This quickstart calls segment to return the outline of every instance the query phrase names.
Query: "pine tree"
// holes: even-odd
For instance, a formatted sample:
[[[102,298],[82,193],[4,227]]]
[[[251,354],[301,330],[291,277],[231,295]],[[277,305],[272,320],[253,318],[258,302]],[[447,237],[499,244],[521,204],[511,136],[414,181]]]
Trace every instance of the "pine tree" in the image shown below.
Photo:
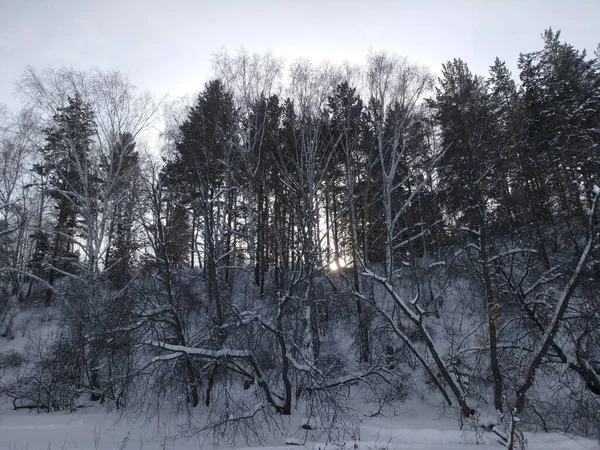
[[[274,217],[276,206],[269,203],[269,198],[280,198],[281,191],[279,185],[277,172],[272,155],[279,150],[281,108],[278,96],[274,95],[268,98],[257,98],[250,106],[250,117],[244,121],[245,135],[250,140],[249,150],[250,154],[240,156],[245,162],[245,168],[237,179],[242,182],[240,188],[254,194],[253,202],[245,208],[255,208],[256,227],[248,226],[248,240],[256,240],[255,250],[254,279],[256,285],[260,287],[260,293],[264,294],[265,284],[265,275],[269,267],[277,265],[278,255],[276,232],[272,229],[277,218]],[[249,255],[249,265],[252,270],[252,257]]]
[[[232,97],[219,80],[214,80],[206,84],[205,89],[199,96],[195,106],[191,108],[187,119],[180,127],[180,138],[176,145],[175,160],[166,167],[165,172],[170,188],[176,190],[181,197],[181,203],[175,206],[171,211],[180,221],[184,216],[183,206],[189,206],[193,215],[192,219],[202,231],[201,241],[204,249],[204,268],[206,276],[206,289],[209,303],[214,306],[214,321],[215,329],[213,340],[215,348],[220,348],[227,338],[227,332],[221,327],[225,322],[227,311],[226,299],[223,293],[230,283],[230,268],[232,264],[235,244],[233,231],[236,219],[236,180],[237,168],[234,150],[236,120]],[[207,406],[211,403],[211,394],[217,372],[215,365],[209,376],[205,399]],[[181,232],[175,228],[171,231]]]
[[[436,98],[428,103],[434,110],[434,116],[441,129],[441,137],[445,155],[438,169],[439,173],[440,187],[444,193],[444,201],[448,213],[457,224],[475,229],[479,226],[488,208],[488,202],[496,197],[498,170],[496,166],[498,153],[496,119],[492,109],[491,99],[484,79],[471,73],[466,63],[459,59],[443,64],[442,75],[436,93]]]
[[[131,273],[134,254],[138,246],[133,228],[134,224],[134,211],[137,200],[137,180],[140,168],[139,156],[135,148],[136,144],[131,133],[123,133],[115,140],[108,158],[102,162],[102,170],[106,179],[115,180],[108,186],[114,200],[112,204],[113,209],[108,234],[108,242],[104,264],[105,270],[116,287],[123,288],[131,277]]]
[[[493,284],[493,270],[488,262],[493,250],[493,239],[490,228],[498,199],[502,199],[502,188],[505,177],[501,166],[502,143],[498,126],[497,114],[486,82],[481,77],[472,75],[466,63],[457,59],[443,65],[442,76],[435,100],[430,101],[430,106],[434,108],[434,116],[441,128],[442,144],[445,150],[444,158],[438,167],[440,186],[443,190],[447,213],[455,223],[457,230],[466,230],[465,237],[467,248],[475,248],[478,263],[477,272],[483,286],[484,303],[488,318],[488,336],[490,351],[490,368],[494,382],[494,406],[497,411],[503,411],[503,381],[500,369],[497,345],[500,325],[499,303]]]
[[[329,97],[328,105],[330,113],[330,131],[333,135],[332,141],[336,143],[338,147],[336,151],[341,173],[341,179],[336,181],[344,191],[345,215],[335,214],[334,219],[335,224],[339,222],[346,228],[349,239],[345,242],[338,242],[342,233],[335,233],[334,238],[338,247],[345,244],[347,248],[344,256],[351,262],[353,290],[356,294],[362,292],[359,274],[361,264],[368,260],[363,243],[365,239],[364,232],[364,218],[365,208],[361,208],[368,200],[364,197],[367,193],[360,190],[358,185],[362,182],[365,187],[373,184],[371,179],[366,175],[368,158],[365,151],[363,139],[364,123],[363,104],[360,98],[356,93],[356,88],[352,88],[346,81],[337,86],[333,95]],[[357,330],[359,346],[359,358],[361,362],[369,362],[371,356],[370,333],[368,316],[360,300],[356,300]],[[340,257],[336,246],[336,259]]]
[[[600,75],[595,60],[587,59],[585,51],[581,52],[569,45],[560,41],[560,32],[555,33],[550,29],[543,34],[544,46],[542,50],[521,55],[519,59],[521,74],[523,105],[527,128],[532,177],[536,178],[544,217],[549,221],[551,215],[556,215],[570,224],[569,228],[585,223],[585,212],[589,206],[589,193],[600,176],[600,163],[597,157],[600,139]],[[579,246],[573,242],[577,252]],[[539,174],[544,174],[541,180]]]
[[[69,97],[66,106],[59,108],[53,119],[53,125],[46,129],[46,144],[41,150],[43,162],[35,167],[37,172],[47,177],[47,194],[55,200],[56,215],[52,249],[51,266],[48,276],[49,288],[46,295],[46,302],[50,303],[55,279],[61,273],[75,271],[78,257],[75,248],[76,230],[81,230],[78,226],[78,213],[86,201],[91,201],[90,196],[94,191],[96,181],[91,167],[90,154],[96,127],[92,108],[77,94],[73,97]]]

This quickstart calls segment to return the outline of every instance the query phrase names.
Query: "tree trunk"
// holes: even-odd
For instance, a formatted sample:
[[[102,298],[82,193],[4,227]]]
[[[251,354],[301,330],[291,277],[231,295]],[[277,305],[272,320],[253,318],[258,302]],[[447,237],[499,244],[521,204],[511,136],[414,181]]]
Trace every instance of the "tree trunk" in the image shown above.
[[[482,273],[485,289],[486,307],[488,322],[488,335],[490,350],[490,367],[494,383],[494,404],[496,411],[503,412],[503,406],[502,402],[503,396],[503,382],[498,360],[497,347],[497,323],[500,313],[500,306],[495,300],[495,296],[493,291],[488,262],[487,239],[485,224],[480,227],[480,253]]]

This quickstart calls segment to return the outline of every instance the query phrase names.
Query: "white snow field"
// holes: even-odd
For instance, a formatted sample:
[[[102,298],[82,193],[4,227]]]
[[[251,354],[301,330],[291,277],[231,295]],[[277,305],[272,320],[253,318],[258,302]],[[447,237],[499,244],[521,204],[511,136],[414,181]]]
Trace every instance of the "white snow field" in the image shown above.
[[[348,437],[342,442],[329,442],[325,439],[311,439],[310,433],[298,427],[302,417],[294,416],[284,424],[290,430],[287,435],[268,438],[266,442],[259,445],[248,446],[243,444],[233,446],[227,441],[218,442],[211,436],[182,437],[182,428],[176,426],[172,417],[167,420],[155,418],[148,422],[134,421],[113,413],[106,413],[98,408],[83,409],[73,413],[41,413],[22,411],[4,411],[0,416],[0,450],[63,450],[80,449],[103,450],[182,450],[222,448],[232,448],[248,450],[261,448],[270,450],[297,449],[331,450],[335,449],[380,450],[386,449],[411,450],[427,450],[504,449],[496,440],[496,436],[491,432],[460,431],[457,419],[451,410],[440,415],[439,409],[414,400],[397,405],[396,412],[388,411],[385,416],[365,417],[355,433],[355,439]],[[529,450],[575,450],[600,449],[597,441],[555,433],[526,433]],[[365,412],[371,410],[365,404]]]

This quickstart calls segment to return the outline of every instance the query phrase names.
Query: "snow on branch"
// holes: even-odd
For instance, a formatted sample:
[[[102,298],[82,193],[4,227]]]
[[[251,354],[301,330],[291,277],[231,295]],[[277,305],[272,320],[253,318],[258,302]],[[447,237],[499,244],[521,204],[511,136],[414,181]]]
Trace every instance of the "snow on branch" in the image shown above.
[[[315,367],[310,365],[301,363],[297,361],[294,357],[289,354],[286,354],[286,357],[298,371],[304,372],[313,373],[317,370],[316,369]]]
[[[477,231],[465,226],[462,226],[457,229],[460,231],[465,231],[470,233],[476,236],[480,236],[482,234],[478,231]]]
[[[504,257],[520,253],[532,253],[537,254],[538,252],[537,250],[529,248],[514,248],[516,249],[511,249],[488,258],[488,263]]]
[[[152,363],[154,363],[158,361],[168,361],[173,359],[177,359],[185,354],[182,352],[175,352],[177,353],[172,353],[165,355],[155,356],[157,357],[152,358]]]
[[[252,356],[250,352],[246,350],[223,349],[219,350],[214,350],[199,348],[177,345],[156,341],[151,341],[147,343],[154,347],[161,348],[175,352],[176,352],[170,359],[182,356],[183,354],[199,356],[205,358],[213,359],[230,358],[248,358]]]
[[[517,390],[517,403],[516,407],[518,411],[524,410],[525,402],[525,395],[534,383],[537,370],[542,360],[546,355],[554,342],[554,338],[558,331],[560,323],[564,316],[569,304],[569,302],[577,286],[579,280],[592,249],[595,235],[594,217],[597,212],[598,204],[600,201],[600,190],[595,191],[593,200],[589,215],[589,221],[587,242],[582,252],[578,262],[571,276],[567,282],[556,306],[553,316],[528,365],[525,374],[524,380]]]
[[[391,376],[391,372],[386,369],[379,366],[373,366],[362,372],[351,374],[337,378],[322,386],[312,387],[307,388],[307,391],[316,391],[332,389],[339,386],[351,384],[361,381],[367,383],[367,378],[373,376],[377,376],[387,382],[390,382],[385,378],[384,373]]]

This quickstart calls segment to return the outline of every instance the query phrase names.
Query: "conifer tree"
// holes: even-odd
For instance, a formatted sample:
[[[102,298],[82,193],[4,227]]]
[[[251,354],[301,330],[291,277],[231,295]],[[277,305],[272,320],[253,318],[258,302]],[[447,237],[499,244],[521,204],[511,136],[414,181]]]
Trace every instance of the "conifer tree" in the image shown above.
[[[91,206],[97,185],[91,162],[91,154],[94,134],[96,130],[92,108],[77,94],[73,97],[69,97],[66,106],[59,108],[53,118],[53,124],[45,130],[46,136],[46,144],[41,150],[44,162],[36,166],[36,171],[48,177],[48,195],[55,200],[56,215],[52,248],[51,266],[48,275],[47,304],[51,301],[53,284],[57,276],[77,270],[76,231],[85,232],[78,225],[79,213],[82,207]]]

